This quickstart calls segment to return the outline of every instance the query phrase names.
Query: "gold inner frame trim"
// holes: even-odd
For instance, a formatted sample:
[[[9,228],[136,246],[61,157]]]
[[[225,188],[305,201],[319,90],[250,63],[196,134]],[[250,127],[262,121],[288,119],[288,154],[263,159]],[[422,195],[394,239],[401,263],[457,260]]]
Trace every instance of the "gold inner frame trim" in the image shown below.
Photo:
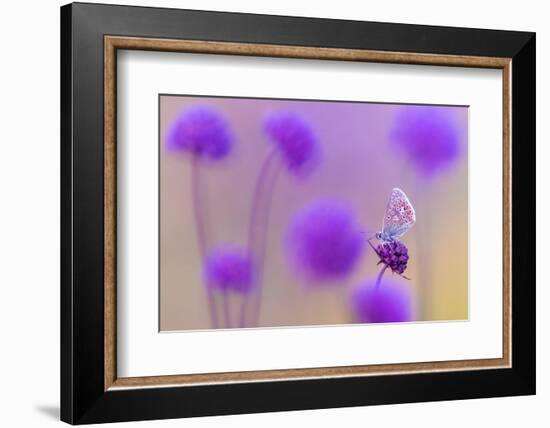
[[[331,378],[465,370],[506,368],[511,366],[511,268],[511,180],[511,59],[507,58],[413,53],[261,44],[105,36],[104,41],[104,390],[152,387],[187,386],[211,384],[293,380],[319,378]],[[117,186],[116,151],[116,125],[117,49],[272,57],[389,63],[502,69],[503,87],[503,283],[503,346],[501,358],[411,363],[252,371],[121,378],[117,377],[116,356],[117,329],[116,312],[116,190]]]

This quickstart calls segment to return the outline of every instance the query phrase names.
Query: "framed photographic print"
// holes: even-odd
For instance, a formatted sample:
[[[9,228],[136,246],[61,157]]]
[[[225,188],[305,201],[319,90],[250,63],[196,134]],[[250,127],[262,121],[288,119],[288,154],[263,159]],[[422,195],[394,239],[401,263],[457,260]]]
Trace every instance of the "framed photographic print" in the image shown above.
[[[533,33],[75,3],[61,8],[61,153],[62,159],[61,420],[74,424],[535,394],[535,37]]]

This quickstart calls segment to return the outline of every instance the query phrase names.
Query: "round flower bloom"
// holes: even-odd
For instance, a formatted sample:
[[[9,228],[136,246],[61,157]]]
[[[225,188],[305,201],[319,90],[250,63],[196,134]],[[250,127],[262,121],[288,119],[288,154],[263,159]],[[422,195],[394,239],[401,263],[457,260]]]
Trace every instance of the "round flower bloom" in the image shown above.
[[[340,202],[322,200],[311,203],[295,215],[288,229],[287,242],[288,254],[297,269],[313,280],[326,281],[340,279],[351,273],[359,260],[363,247],[363,239],[361,233],[361,228],[356,219],[352,210]]]
[[[248,293],[254,288],[255,270],[254,265],[247,251],[239,247],[233,246],[226,246],[215,249],[207,256],[204,267],[204,273],[205,281],[208,287],[225,292],[230,291],[241,293]]]
[[[167,133],[166,140],[166,145],[168,150],[189,152],[198,157],[213,160],[217,160],[223,158],[228,155],[232,148],[233,144],[233,138],[227,122],[220,113],[210,107],[202,106],[195,106],[182,111],[179,115],[172,123]]]
[[[377,254],[380,258],[380,262],[389,267],[392,271],[401,275],[405,272],[409,258],[408,249],[400,240],[394,240],[389,242],[384,242],[378,245],[375,250]]]
[[[380,284],[376,285],[376,280],[372,280],[360,285],[352,291],[350,302],[352,307],[354,317],[358,322],[365,323],[378,323],[401,322],[411,321],[413,319],[412,300],[410,289],[401,283],[390,279],[384,278]]]
[[[423,176],[429,177],[449,167],[459,159],[461,153],[460,132],[453,116],[453,109],[448,107],[432,106],[403,106],[395,119],[395,124],[389,136],[395,147],[405,153]]]
[[[310,124],[300,116],[294,113],[286,112],[281,113],[274,113],[267,117],[264,124],[264,129],[270,138],[276,145],[289,171],[297,175],[306,175],[312,171],[317,165],[320,157],[320,149],[317,138]]]

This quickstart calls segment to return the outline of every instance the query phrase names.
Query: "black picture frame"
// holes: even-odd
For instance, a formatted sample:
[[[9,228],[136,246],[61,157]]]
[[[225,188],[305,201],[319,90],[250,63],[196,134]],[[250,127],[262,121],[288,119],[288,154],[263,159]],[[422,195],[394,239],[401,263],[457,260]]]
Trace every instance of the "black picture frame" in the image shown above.
[[[75,3],[61,7],[61,420],[77,424],[308,409],[535,394],[535,238],[535,33],[291,17]],[[512,364],[511,368],[354,377],[135,389],[104,391],[104,152],[103,148],[104,128],[104,35],[356,49],[434,54],[503,57],[512,58],[512,300]]]

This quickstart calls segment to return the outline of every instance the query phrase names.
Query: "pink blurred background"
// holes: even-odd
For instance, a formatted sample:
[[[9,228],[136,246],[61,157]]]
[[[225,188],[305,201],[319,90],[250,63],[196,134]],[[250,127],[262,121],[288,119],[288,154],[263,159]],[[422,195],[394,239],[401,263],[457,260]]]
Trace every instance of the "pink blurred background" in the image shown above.
[[[467,159],[468,109],[464,107],[448,107],[459,125],[463,154],[454,166],[431,180],[421,178],[407,159],[392,148],[387,137],[401,105],[392,104],[199,97],[161,95],[160,101],[160,327],[161,331],[209,328],[209,318],[191,203],[190,184],[190,159],[186,155],[167,151],[164,144],[167,128],[181,110],[196,104],[214,107],[228,120],[236,137],[236,144],[232,155],[218,164],[206,166],[201,173],[206,188],[203,196],[209,212],[208,227],[216,242],[245,244],[253,188],[262,162],[271,147],[261,126],[268,113],[280,111],[297,111],[310,122],[318,135],[323,153],[323,164],[306,180],[299,181],[287,174],[280,174],[274,194],[268,232],[260,327],[342,324],[353,322],[348,298],[353,287],[378,273],[377,258],[367,245],[356,268],[350,276],[335,286],[312,289],[303,286],[302,281],[293,271],[284,252],[284,238],[290,218],[310,201],[319,197],[343,200],[353,207],[368,236],[380,230],[386,204],[392,187],[399,187],[405,191],[416,209],[417,223],[401,240],[409,247],[410,261],[406,273],[411,280],[398,279],[411,289],[415,301],[414,320],[462,320],[468,318],[468,180]],[[431,288],[422,288],[419,277],[430,277]],[[424,272],[419,272],[419,259],[424,261]]]

